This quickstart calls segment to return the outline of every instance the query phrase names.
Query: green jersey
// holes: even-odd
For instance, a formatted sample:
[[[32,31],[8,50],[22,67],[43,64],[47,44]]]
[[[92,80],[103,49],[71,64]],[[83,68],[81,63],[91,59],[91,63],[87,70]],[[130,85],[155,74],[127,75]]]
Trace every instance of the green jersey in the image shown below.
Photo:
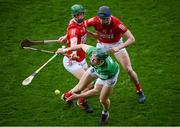
[[[100,79],[105,80],[110,78],[114,76],[118,73],[119,69],[119,67],[118,63],[113,60],[109,55],[105,60],[103,64],[100,66],[93,66],[93,67],[97,73]],[[90,56],[91,56],[92,53],[95,49],[96,51],[96,48],[92,46],[91,47],[87,49],[86,54]]]

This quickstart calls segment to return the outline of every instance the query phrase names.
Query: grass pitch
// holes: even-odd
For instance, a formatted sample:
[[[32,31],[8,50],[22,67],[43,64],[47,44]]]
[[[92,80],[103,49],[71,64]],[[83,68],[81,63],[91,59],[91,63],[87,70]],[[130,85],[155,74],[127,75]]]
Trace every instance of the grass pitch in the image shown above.
[[[56,126],[94,126],[98,125],[98,121],[102,110],[97,97],[88,100],[94,108],[95,112],[91,114],[87,114],[76,106],[69,109],[58,97],[54,95],[54,89],[60,89],[62,93],[73,87],[78,81],[63,68],[62,61],[62,56],[60,56],[48,64],[34,79],[31,85],[24,87],[21,85],[22,81],[51,57],[52,55],[44,53],[26,51],[18,47],[21,39],[28,38],[36,40],[49,39],[56,39],[60,36],[65,34],[66,28],[71,17],[70,12],[70,7],[76,3],[82,4],[87,9],[86,16],[87,19],[96,15],[98,7],[104,5],[110,6],[113,15],[121,19],[128,27],[134,35],[137,43],[127,48],[131,59],[134,70],[138,73],[139,78],[142,84],[147,100],[145,104],[141,105],[137,103],[134,87],[128,78],[127,74],[122,70],[117,84],[110,98],[112,103],[110,113],[109,126],[129,126],[133,125],[142,126],[161,126],[180,125],[180,67],[180,55],[179,34],[180,25],[179,8],[180,2],[177,0],[138,0],[134,1],[130,0],[123,1],[113,0],[96,0],[92,1],[86,0],[71,0],[67,1],[63,0],[25,0],[0,0],[0,80],[0,126],[7,126],[13,125],[18,126]],[[55,51],[61,44],[50,44],[36,47]],[[95,40],[88,38],[87,43],[92,45],[96,44]]]

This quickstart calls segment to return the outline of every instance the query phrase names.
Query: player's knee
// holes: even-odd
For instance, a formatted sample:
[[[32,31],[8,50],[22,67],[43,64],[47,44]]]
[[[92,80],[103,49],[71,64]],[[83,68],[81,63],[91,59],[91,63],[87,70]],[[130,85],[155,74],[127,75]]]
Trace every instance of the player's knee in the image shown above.
[[[100,97],[99,100],[101,104],[106,104],[107,103],[107,99],[103,98]]]
[[[126,72],[129,73],[133,72],[133,71],[132,67],[128,66],[126,66],[125,69]]]

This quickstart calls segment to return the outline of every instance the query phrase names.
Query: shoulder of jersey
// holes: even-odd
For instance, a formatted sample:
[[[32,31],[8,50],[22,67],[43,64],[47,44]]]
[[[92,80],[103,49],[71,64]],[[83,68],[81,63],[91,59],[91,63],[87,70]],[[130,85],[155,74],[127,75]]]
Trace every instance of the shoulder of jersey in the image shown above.
[[[98,22],[99,21],[98,16],[95,16],[91,18],[85,21],[94,22]]]
[[[75,28],[77,28],[78,25],[75,23],[73,19],[71,20],[70,21],[68,27],[68,29]]]
[[[123,23],[117,18],[113,16],[112,17],[112,21],[114,25],[114,26],[119,27],[120,23],[121,24]]]
[[[69,22],[69,26],[75,26],[76,24],[72,18]]]
[[[119,22],[121,21],[117,18],[113,16],[111,16],[114,23],[115,22]]]
[[[95,22],[99,22],[99,20],[98,16],[95,16],[94,19]]]

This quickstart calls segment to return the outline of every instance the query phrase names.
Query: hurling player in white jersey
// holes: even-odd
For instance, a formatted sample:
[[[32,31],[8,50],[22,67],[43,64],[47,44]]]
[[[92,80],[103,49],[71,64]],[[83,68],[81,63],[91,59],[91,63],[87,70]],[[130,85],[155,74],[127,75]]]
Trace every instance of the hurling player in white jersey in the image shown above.
[[[140,84],[138,77],[136,73],[133,69],[131,65],[131,62],[128,53],[125,48],[126,47],[130,45],[134,42],[135,42],[135,39],[133,35],[130,31],[120,20],[113,16],[111,14],[110,8],[107,6],[101,6],[98,11],[98,16],[96,16],[90,19],[85,21],[85,25],[88,27],[92,26],[93,27],[94,27],[97,32],[96,33],[88,32],[91,36],[97,39],[97,43],[98,42],[96,47],[105,49],[111,52],[122,66],[124,69],[128,74],[133,83],[134,83],[138,97],[138,102],[142,104],[143,102],[144,104],[146,97],[145,99],[144,93]],[[123,44],[123,42],[122,38],[123,36],[126,40]]]

